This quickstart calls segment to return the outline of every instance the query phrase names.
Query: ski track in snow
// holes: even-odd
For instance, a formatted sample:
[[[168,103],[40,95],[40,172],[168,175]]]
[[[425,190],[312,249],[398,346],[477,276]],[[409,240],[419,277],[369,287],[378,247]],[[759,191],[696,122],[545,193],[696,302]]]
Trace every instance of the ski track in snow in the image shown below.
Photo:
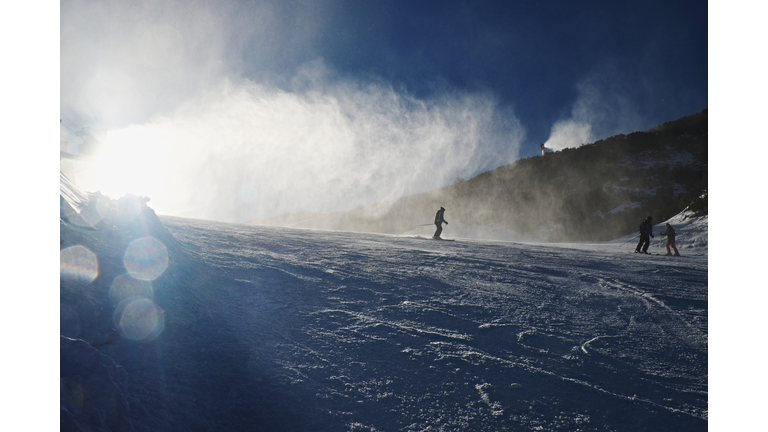
[[[474,241],[438,242],[420,238],[357,233],[298,230],[160,217],[195,263],[201,285],[184,287],[198,297],[192,308],[218,304],[224,313],[213,317],[238,348],[219,345],[216,349],[227,353],[238,377],[230,392],[236,400],[266,382],[302,401],[301,414],[324,423],[323,430],[705,430],[707,426],[707,255],[692,255],[680,258],[630,254],[635,244],[532,244]],[[166,307],[167,320],[174,321],[172,308]]]

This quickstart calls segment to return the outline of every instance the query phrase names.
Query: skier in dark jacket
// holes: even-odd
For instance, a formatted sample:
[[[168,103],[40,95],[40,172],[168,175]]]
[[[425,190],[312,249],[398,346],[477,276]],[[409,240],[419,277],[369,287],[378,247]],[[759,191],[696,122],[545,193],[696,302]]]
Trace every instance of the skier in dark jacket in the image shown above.
[[[648,253],[647,251],[650,244],[650,238],[654,237],[652,233],[652,217],[648,216],[646,220],[641,223],[640,228],[640,239],[635,251],[635,253]]]
[[[435,222],[434,222],[437,228],[436,232],[433,236],[433,238],[437,239],[441,239],[440,235],[442,232],[442,223],[448,224],[448,222],[444,220],[444,214],[445,210],[442,206],[437,212],[435,218]]]
[[[666,255],[671,255],[670,247],[675,250],[674,256],[680,256],[680,255],[676,247],[675,239],[676,233],[672,226],[668,223],[665,223],[666,231],[662,235],[666,235],[667,237],[666,247],[667,253]]]

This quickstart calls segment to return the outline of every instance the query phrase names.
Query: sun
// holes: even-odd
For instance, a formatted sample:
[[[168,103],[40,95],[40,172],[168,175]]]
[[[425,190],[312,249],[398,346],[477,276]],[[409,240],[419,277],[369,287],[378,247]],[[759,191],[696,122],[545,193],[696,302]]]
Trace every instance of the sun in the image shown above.
[[[163,198],[169,194],[170,181],[173,177],[174,165],[171,155],[175,142],[172,136],[145,126],[134,126],[125,129],[110,131],[107,138],[93,156],[86,161],[86,166],[75,173],[78,186],[89,192],[99,191],[115,200],[127,194],[131,194],[153,198]]]

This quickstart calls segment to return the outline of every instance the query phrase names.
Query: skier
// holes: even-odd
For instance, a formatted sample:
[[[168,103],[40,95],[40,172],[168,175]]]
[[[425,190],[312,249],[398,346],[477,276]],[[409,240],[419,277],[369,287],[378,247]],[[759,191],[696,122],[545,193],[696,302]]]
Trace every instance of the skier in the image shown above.
[[[674,256],[680,256],[680,255],[676,247],[675,239],[676,233],[672,226],[668,223],[665,223],[666,231],[660,235],[665,236],[666,234],[667,238],[666,246],[667,254],[665,255],[669,256],[672,255],[670,250],[670,246],[675,251]]]
[[[648,254],[647,250],[650,244],[650,238],[654,237],[652,233],[652,217],[648,216],[646,220],[642,222],[639,228],[640,230],[640,239],[635,251],[635,253],[644,253]]]
[[[442,207],[437,211],[434,222],[437,228],[436,232],[433,236],[433,238],[437,239],[441,239],[440,235],[442,231],[442,223],[448,224],[448,222],[444,220],[444,215],[445,209]]]

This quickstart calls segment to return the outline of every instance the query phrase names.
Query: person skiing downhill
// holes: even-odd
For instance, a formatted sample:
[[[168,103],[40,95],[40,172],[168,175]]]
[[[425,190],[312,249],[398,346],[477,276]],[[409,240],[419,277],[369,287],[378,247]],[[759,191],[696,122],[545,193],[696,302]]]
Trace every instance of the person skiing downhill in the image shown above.
[[[646,220],[642,222],[639,228],[640,232],[640,239],[635,251],[635,253],[644,253],[648,254],[647,250],[650,244],[650,238],[654,237],[652,233],[652,217],[648,216]]]
[[[448,222],[444,220],[444,215],[445,209],[442,207],[437,211],[434,222],[437,228],[436,232],[433,236],[433,238],[437,239],[441,239],[440,235],[442,232],[442,223],[448,224]]]
[[[667,238],[666,246],[667,254],[665,255],[669,256],[672,255],[670,250],[670,246],[675,251],[674,256],[680,256],[680,255],[676,247],[675,238],[676,234],[674,229],[669,223],[665,223],[666,231],[660,235],[665,236],[666,234]]]

